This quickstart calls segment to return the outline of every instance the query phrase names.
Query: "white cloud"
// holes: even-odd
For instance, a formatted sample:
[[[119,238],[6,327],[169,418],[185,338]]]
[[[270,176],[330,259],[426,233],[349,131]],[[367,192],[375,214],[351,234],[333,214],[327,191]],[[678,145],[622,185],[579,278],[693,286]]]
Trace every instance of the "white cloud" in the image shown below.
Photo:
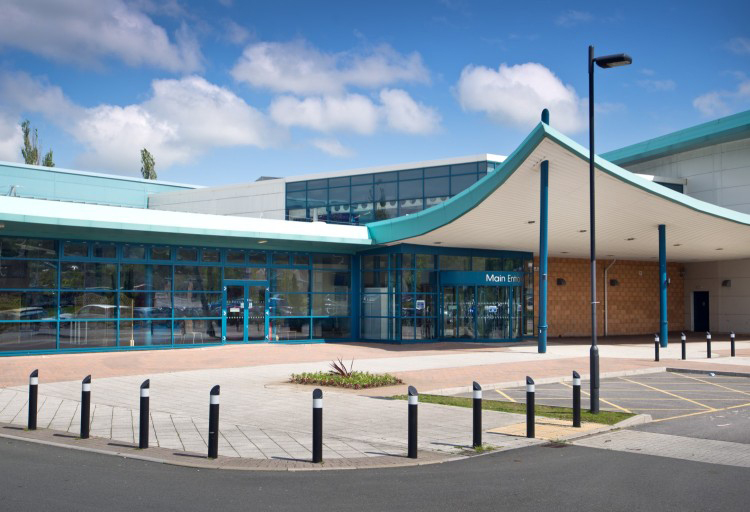
[[[287,43],[264,42],[248,45],[230,73],[235,79],[255,87],[303,95],[330,94],[342,94],[347,87],[376,88],[399,82],[424,83],[429,82],[429,74],[418,53],[402,55],[387,45],[378,46],[365,53],[344,52],[340,53],[325,53],[303,41],[295,41]]]
[[[731,91],[725,90],[711,91],[695,98],[692,105],[703,115],[707,117],[716,117],[725,116],[743,109],[750,105],[750,79],[743,76],[736,89]]]
[[[380,92],[380,98],[384,115],[389,127],[397,131],[412,134],[426,134],[434,132],[440,123],[440,117],[435,109],[417,102],[405,91],[397,89],[385,89]]]
[[[15,117],[2,112],[0,112],[0,160],[9,161],[21,161],[21,156],[20,149],[23,141],[22,132],[19,124],[19,120]]]
[[[481,66],[469,65],[463,69],[456,87],[456,91],[459,102],[465,110],[483,112],[496,121],[513,125],[525,129],[535,125],[543,108],[547,108],[551,111],[552,125],[564,132],[574,133],[582,130],[585,126],[585,119],[581,101],[572,86],[566,85],[546,67],[537,63],[526,63],[513,66],[502,65],[496,70]]]
[[[224,29],[224,38],[234,44],[240,45],[245,43],[249,39],[251,35],[250,31],[232,20],[228,20]]]
[[[237,146],[269,147],[285,135],[272,125],[263,114],[230,91],[196,76],[190,76],[177,80],[154,80],[151,97],[142,103],[123,106],[103,105],[88,108],[73,104],[59,88],[36,81],[24,74],[4,76],[0,83],[0,97],[23,110],[43,114],[73,136],[85,149],[78,162],[83,166],[135,175],[140,167],[140,148],[148,148],[156,158],[158,171],[164,170],[177,163],[184,163],[214,148]]]
[[[114,57],[131,66],[149,66],[176,72],[190,72],[201,68],[203,59],[196,39],[185,24],[178,29],[172,42],[164,28],[158,25],[138,6],[126,3],[122,0],[6,0],[3,4],[3,29],[0,33],[0,46],[15,47],[50,59],[82,65],[100,65],[105,59]]]
[[[739,55],[750,55],[750,38],[740,37],[736,37],[727,42],[727,48],[732,52]]]
[[[655,92],[664,91],[671,91],[675,89],[676,85],[675,81],[668,79],[658,80],[660,79],[643,79],[636,82],[637,85],[649,91]]]
[[[567,10],[558,16],[555,22],[557,25],[567,28],[573,27],[579,24],[592,21],[594,17],[591,13],[583,11],[571,10]]]
[[[322,139],[313,139],[311,142],[312,145],[322,151],[334,157],[349,157],[354,155],[354,152],[348,148],[344,147],[338,139]]]
[[[350,131],[362,134],[373,134],[377,128],[379,115],[378,107],[367,97],[357,94],[347,94],[342,96],[309,97],[304,99],[288,96],[282,96],[275,99],[270,106],[270,114],[273,120],[284,126],[300,126],[324,132],[339,131]]]

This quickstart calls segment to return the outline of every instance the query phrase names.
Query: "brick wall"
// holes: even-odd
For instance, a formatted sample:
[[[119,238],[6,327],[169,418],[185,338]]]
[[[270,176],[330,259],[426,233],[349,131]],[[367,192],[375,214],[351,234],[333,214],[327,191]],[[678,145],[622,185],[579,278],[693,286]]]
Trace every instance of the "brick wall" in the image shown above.
[[[607,281],[618,280],[618,285],[612,286],[607,283],[608,319],[608,335],[657,333],[659,329],[659,297],[658,262],[628,261],[616,261],[607,273]],[[577,259],[549,258],[548,315],[548,337],[590,335],[591,330],[590,309],[590,268],[588,260]],[[684,272],[682,264],[668,263],[667,274],[671,281],[668,291],[668,318],[670,331],[684,329]],[[613,260],[599,260],[597,264],[598,335],[604,335],[604,270]],[[535,316],[539,310],[539,272],[535,271]],[[561,286],[556,283],[558,278],[564,279],[566,284]],[[534,266],[538,268],[538,257]]]

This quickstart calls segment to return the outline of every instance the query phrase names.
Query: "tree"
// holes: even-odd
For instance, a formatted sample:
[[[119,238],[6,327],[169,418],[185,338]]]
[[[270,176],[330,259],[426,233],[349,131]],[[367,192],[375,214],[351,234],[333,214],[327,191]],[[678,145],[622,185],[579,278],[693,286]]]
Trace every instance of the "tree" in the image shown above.
[[[38,142],[38,130],[35,128],[32,136],[30,122],[28,119],[21,123],[23,135],[23,146],[21,150],[24,161],[26,164],[35,165],[40,165],[40,153],[41,153]],[[41,165],[48,167],[54,167],[55,165],[53,159],[53,151],[50,149],[44,156]]]
[[[157,180],[157,174],[155,170],[155,159],[147,149],[143,148],[141,151],[141,157],[142,163],[141,172],[144,179]]]

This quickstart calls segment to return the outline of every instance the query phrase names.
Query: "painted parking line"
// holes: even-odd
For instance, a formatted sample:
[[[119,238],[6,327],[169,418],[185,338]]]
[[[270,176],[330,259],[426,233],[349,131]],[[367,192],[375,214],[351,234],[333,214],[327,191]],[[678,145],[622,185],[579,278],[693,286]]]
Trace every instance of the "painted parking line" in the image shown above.
[[[710,411],[716,410],[714,408],[691,399],[683,397],[679,395],[639,382],[622,377],[618,377],[622,380],[636,384],[658,392],[666,394],[686,401],[698,405],[707,409]]]
[[[618,409],[624,412],[633,414],[632,413],[632,411],[626,408],[620,406],[604,399],[600,398],[600,401]],[[564,382],[559,383],[561,384],[571,389],[573,387]],[[590,394],[582,389],[581,388],[581,392],[587,396],[590,396]]]
[[[499,389],[495,389],[495,391],[507,399],[511,402],[517,402],[517,401],[507,394],[501,390]]]
[[[662,422],[672,420],[693,416],[706,414],[714,412],[718,412],[740,408],[750,406],[750,402],[742,404],[727,407],[709,410],[695,412],[695,413],[684,414],[665,418],[661,418],[652,420],[652,423]]]
[[[750,396],[750,392],[740,391],[742,390],[733,389],[727,386],[708,381],[695,377],[694,377],[680,373],[675,372],[676,374],[682,377],[714,386],[722,388],[726,390],[746,395]]]

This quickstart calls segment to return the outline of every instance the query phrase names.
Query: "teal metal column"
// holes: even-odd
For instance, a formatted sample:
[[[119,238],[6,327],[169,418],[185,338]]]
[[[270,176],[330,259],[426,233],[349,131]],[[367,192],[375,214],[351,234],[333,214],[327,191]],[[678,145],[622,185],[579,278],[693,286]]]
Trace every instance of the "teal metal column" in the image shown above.
[[[666,230],[665,225],[661,224],[658,226],[659,238],[659,271],[660,293],[660,343],[662,347],[667,347],[668,343],[668,338],[667,295],[667,288],[668,282],[667,273],[666,250]]]
[[[546,353],[547,343],[547,310],[548,288],[548,210],[549,162],[546,160],[541,163],[540,206],[540,233],[539,256],[540,279],[539,284],[539,320],[538,353]]]

